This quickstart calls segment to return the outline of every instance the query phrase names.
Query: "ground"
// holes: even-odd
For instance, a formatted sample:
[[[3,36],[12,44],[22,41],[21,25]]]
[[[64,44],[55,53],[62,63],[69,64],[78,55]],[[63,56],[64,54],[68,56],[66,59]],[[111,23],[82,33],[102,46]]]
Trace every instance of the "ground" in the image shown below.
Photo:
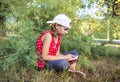
[[[94,67],[94,69],[92,68],[87,67],[89,68],[87,68],[81,65],[77,65],[78,67],[76,68],[86,73],[87,74],[87,78],[85,78],[85,79],[74,74],[70,74],[67,72],[62,73],[58,73],[58,74],[53,71],[43,70],[39,71],[35,69],[29,69],[29,70],[25,68],[21,69],[20,70],[20,71],[12,69],[8,72],[2,73],[0,75],[0,81],[3,82],[120,82],[120,62],[119,58],[109,57],[102,57],[98,59],[93,59],[89,60],[93,63]]]

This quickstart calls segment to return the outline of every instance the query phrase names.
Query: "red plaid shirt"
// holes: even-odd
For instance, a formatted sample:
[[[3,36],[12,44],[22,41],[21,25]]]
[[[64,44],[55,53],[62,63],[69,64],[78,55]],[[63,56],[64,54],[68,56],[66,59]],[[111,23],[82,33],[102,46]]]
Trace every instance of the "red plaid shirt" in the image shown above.
[[[61,39],[60,35],[58,35],[58,39],[57,43],[55,43],[54,36],[50,30],[46,30],[48,31],[44,31],[38,38],[36,43],[36,47],[37,53],[38,51],[41,55],[42,51],[42,47],[43,45],[42,38],[46,33],[50,33],[52,37],[52,40],[50,44],[49,49],[48,55],[56,56],[56,54],[58,50],[59,46],[60,48]],[[38,59],[37,60],[37,65],[39,68],[43,68],[45,65],[45,64],[42,60]]]

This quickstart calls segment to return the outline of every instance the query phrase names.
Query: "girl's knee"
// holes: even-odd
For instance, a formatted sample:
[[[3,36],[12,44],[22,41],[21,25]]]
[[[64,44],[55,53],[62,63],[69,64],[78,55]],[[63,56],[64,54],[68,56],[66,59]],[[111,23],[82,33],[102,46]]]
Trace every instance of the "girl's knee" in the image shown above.
[[[75,50],[70,51],[74,54],[72,55],[79,56],[78,52]]]

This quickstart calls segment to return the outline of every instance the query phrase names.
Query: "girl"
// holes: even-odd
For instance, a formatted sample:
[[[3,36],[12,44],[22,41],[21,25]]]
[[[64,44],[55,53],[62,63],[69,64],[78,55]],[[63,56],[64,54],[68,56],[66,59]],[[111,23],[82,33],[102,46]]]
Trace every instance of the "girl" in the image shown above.
[[[40,69],[45,67],[49,68],[53,68],[55,71],[59,72],[67,69],[70,72],[78,73],[83,74],[81,75],[85,77],[85,74],[79,71],[76,71],[76,67],[77,57],[79,56],[77,52],[77,51],[74,50],[67,52],[63,54],[60,53],[60,49],[61,37],[62,36],[68,33],[68,31],[71,27],[71,22],[70,17],[69,19],[66,15],[62,14],[57,15],[54,19],[54,20],[46,22],[49,23],[51,26],[51,30],[47,30],[41,33],[41,34],[38,38],[36,43],[37,55],[38,55],[37,62],[38,69],[39,67]]]

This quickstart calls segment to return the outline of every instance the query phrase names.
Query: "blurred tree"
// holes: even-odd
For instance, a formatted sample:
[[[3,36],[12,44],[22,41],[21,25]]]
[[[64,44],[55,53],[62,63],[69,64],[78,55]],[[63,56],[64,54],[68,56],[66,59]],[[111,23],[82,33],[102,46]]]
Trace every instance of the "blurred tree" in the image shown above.
[[[81,4],[81,0],[66,0],[68,1],[62,0],[56,0],[58,1],[52,0],[13,0],[2,0],[1,3],[7,5],[7,10],[9,11],[4,11],[4,14],[1,15],[5,17],[5,20],[3,20],[3,21],[5,25],[4,28],[5,29],[4,32],[8,33],[7,36],[8,37],[7,41],[2,41],[2,44],[0,44],[3,47],[0,47],[0,59],[1,57],[0,63],[4,68],[5,70],[9,70],[10,68],[15,69],[15,68],[19,69],[22,67],[30,67],[30,66],[34,67],[36,62],[36,58],[35,43],[38,36],[44,29],[48,29],[49,26],[46,23],[47,20],[52,20],[54,16],[60,13],[64,13],[65,14],[71,18],[73,22],[73,29],[80,29],[76,27],[79,26],[79,23],[75,21],[77,17],[76,12]],[[74,35],[77,31],[79,35],[80,34],[79,30],[75,30],[75,31],[69,34],[72,34],[68,36]],[[2,9],[5,9],[5,5],[3,6],[2,4]],[[4,42],[6,45],[7,46],[3,46]],[[71,31],[73,31],[72,28]],[[84,44],[83,46],[85,46]],[[72,48],[72,45],[71,46]]]
[[[108,1],[110,0],[105,0],[105,4],[104,2],[105,6],[107,3],[108,9],[108,13],[106,14],[106,18],[108,22],[108,27],[109,31],[108,32],[108,36],[111,42],[113,39],[120,39],[120,29],[119,31],[120,27],[119,29],[120,22],[119,24],[120,19],[119,21],[120,15],[119,16],[120,10],[120,1],[118,0],[114,0]]]
[[[5,14],[7,11],[7,5],[3,3],[0,2],[0,37],[3,36],[5,36],[4,26]]]
[[[120,39],[120,32],[119,28],[120,22],[119,24],[120,16],[119,17],[120,9],[120,1],[118,0],[93,0],[87,1],[89,0],[84,0],[84,4],[83,5],[85,6],[82,6],[86,9],[82,11],[84,12],[83,14],[80,18],[82,21],[81,26],[84,28],[81,28],[85,31],[84,29],[88,29],[86,31],[87,34],[91,34],[94,38],[103,39],[110,39],[111,42],[114,39]],[[94,12],[91,12],[92,11]],[[82,25],[83,24],[85,25]]]

